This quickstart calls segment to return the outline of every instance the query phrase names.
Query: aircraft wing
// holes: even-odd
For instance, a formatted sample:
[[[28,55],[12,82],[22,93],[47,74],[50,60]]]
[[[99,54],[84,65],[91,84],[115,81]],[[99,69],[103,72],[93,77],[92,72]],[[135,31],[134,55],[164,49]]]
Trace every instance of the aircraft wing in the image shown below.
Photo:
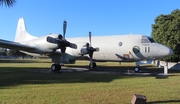
[[[23,44],[21,44],[17,42],[9,41],[0,39],[0,47],[11,49],[20,50],[31,52],[33,52],[37,51],[37,48],[35,47],[30,46]]]

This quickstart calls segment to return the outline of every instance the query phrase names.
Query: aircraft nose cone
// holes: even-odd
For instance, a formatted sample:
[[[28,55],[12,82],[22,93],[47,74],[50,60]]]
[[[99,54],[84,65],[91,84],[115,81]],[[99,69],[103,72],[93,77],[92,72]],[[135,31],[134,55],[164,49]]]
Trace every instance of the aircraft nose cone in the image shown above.
[[[162,55],[165,56],[169,56],[173,54],[173,50],[171,48],[165,47],[164,48],[162,52]]]
[[[173,54],[173,50],[169,48],[169,56]]]

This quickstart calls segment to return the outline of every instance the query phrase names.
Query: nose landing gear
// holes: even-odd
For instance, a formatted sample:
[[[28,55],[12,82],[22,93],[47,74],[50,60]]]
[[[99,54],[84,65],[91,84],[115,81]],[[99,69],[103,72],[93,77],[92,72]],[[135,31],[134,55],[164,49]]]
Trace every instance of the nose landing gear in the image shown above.
[[[137,74],[140,70],[140,67],[138,66],[137,65],[134,69],[134,70]]]

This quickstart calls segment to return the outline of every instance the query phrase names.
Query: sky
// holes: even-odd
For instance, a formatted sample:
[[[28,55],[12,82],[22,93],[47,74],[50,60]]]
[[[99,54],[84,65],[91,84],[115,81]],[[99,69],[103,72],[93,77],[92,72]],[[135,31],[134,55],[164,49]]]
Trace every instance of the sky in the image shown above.
[[[154,22],[155,18],[161,14],[169,14],[176,9],[180,9],[180,0],[17,0],[17,2],[14,6],[9,8],[5,6],[0,6],[0,39],[14,41],[17,25],[19,18],[24,18],[27,30],[30,34],[34,36],[39,37],[46,35],[50,33],[54,33],[63,34],[63,21],[65,20],[67,21],[67,25],[66,38],[81,37],[88,36],[89,31],[92,31],[92,36],[113,35],[136,34],[141,34],[151,36],[151,32],[152,30],[151,26]]]

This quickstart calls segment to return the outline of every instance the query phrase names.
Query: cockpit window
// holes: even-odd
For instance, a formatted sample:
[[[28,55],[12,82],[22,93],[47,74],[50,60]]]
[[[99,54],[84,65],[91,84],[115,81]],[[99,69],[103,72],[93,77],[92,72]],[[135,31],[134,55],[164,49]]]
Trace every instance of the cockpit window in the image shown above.
[[[143,36],[142,35],[141,43],[151,43],[155,42],[151,37]]]
[[[155,42],[154,39],[149,37],[150,38],[148,38],[151,43],[154,43]]]
[[[147,39],[143,39],[142,38],[141,43],[149,43],[151,42]]]

